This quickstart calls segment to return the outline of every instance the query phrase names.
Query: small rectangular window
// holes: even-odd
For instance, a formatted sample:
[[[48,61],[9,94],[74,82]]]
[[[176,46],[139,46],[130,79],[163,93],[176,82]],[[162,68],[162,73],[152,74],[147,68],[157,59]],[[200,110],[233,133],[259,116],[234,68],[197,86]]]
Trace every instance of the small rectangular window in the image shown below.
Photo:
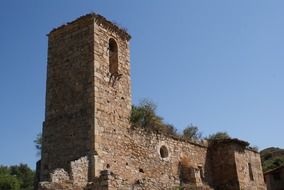
[[[248,163],[249,176],[251,181],[255,180],[254,179],[252,168],[251,163]]]

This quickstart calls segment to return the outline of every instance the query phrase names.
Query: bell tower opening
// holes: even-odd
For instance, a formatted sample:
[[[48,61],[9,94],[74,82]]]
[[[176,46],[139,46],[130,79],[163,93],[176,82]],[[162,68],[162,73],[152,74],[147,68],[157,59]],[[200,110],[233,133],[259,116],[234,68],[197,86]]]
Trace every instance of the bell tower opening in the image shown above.
[[[112,38],[110,38],[109,41],[109,49],[108,47],[109,51],[109,71],[111,75],[116,75],[118,72],[118,47],[116,41]]]

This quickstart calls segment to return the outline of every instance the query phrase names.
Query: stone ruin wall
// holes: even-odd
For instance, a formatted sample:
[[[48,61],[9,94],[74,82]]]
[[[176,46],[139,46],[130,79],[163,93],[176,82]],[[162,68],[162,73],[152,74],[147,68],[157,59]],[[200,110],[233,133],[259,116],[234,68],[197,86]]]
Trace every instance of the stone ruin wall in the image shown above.
[[[224,189],[231,190],[238,189],[239,185],[237,179],[236,166],[234,160],[234,149],[227,145],[228,146],[220,145],[216,145],[210,148],[210,154],[212,162],[212,166],[211,167],[213,175],[212,177],[214,182],[215,187],[217,187],[217,189]]]
[[[58,168],[52,171],[49,175],[49,181],[43,181],[38,184],[36,184],[36,189],[43,190],[56,190],[60,189],[65,190],[81,190],[85,189],[88,185],[89,181],[89,160],[87,156],[83,157],[80,158],[80,159],[73,161],[72,160],[69,164],[70,171],[68,172],[62,168]]]
[[[241,159],[252,162],[252,165],[260,167],[259,156],[248,151],[238,154],[228,147],[219,148],[215,152],[208,148],[206,144],[190,143],[155,133],[148,132],[141,129],[130,129],[129,118],[131,106],[130,54],[128,41],[130,37],[119,31],[107,21],[97,18],[87,16],[52,32],[49,36],[49,48],[46,105],[46,118],[43,129],[43,147],[41,169],[41,181],[51,180],[57,184],[68,184],[63,189],[81,189],[85,186],[95,189],[167,189],[181,185],[181,181],[188,183],[193,183],[199,186],[208,184],[212,186],[227,180],[238,181],[238,178],[243,179],[240,186],[245,190],[250,190],[250,188],[241,184],[246,182],[248,176],[242,175],[243,169],[236,172],[236,168],[242,168]],[[110,79],[108,45],[110,37],[114,39],[118,46],[119,67],[118,71],[121,77],[114,81]],[[161,157],[160,149],[163,145],[167,148],[168,156],[164,158]],[[224,171],[224,167],[229,169],[217,174],[218,171]],[[260,176],[261,169],[255,174]],[[48,187],[49,183],[45,183],[48,189],[53,189]],[[89,182],[93,182],[91,186]]]
[[[46,107],[45,120],[43,128],[43,138],[41,170],[41,180],[48,180],[50,173],[57,168],[63,168],[67,171],[70,171],[70,162],[84,156],[90,152],[93,138],[92,130],[93,124],[93,55],[93,21],[89,18],[72,23],[59,30],[54,31],[49,34],[48,49],[48,58],[46,102]]]
[[[130,126],[129,121],[132,103],[131,99],[130,60],[129,44],[127,39],[126,39],[114,30],[108,28],[110,27],[98,21],[95,24],[95,32],[94,36],[95,40],[94,46],[95,68],[95,91],[94,95],[95,103],[95,120],[94,118],[95,126],[95,143],[94,145],[96,153],[95,158],[95,176],[99,176],[101,170],[106,168],[104,161],[105,157],[113,157],[114,159],[117,154],[121,155],[124,153],[128,154],[126,149],[120,149],[120,152],[116,153],[117,146],[117,142],[123,141],[124,134],[126,134],[127,130]],[[118,47],[118,72],[121,76],[119,79],[115,80],[111,76],[109,69],[109,40],[113,38],[116,42]],[[108,143],[113,142],[111,146]]]
[[[272,190],[276,189],[283,190],[284,184],[284,166],[281,166],[274,169],[268,171],[264,173],[265,179],[265,181],[267,185],[267,190]]]
[[[179,187],[183,183],[192,184],[198,187],[202,187],[209,190],[214,188],[218,189],[235,190],[239,189],[246,190],[265,190],[265,186],[263,182],[262,173],[259,157],[259,154],[253,151],[245,149],[236,144],[224,145],[217,147],[208,147],[206,141],[202,142],[190,142],[166,136],[162,134],[151,132],[136,128],[137,129],[128,129],[126,133],[112,135],[108,142],[104,145],[110,148],[105,150],[105,155],[101,155],[103,166],[99,176],[95,178],[94,182],[90,187],[94,189],[101,188],[104,190],[125,189],[171,189]],[[88,184],[88,161],[86,156],[78,161],[71,162],[71,171],[68,175],[68,177],[64,177],[62,169],[52,173],[51,177],[53,182],[65,182],[69,180],[75,185],[82,188]],[[252,164],[254,180],[250,180],[247,167],[248,163]],[[161,158],[160,147],[166,146],[168,153],[168,157]]]
[[[213,174],[213,182],[215,188],[220,189],[233,190],[237,189],[246,190],[264,190],[266,189],[264,181],[262,169],[261,165],[260,154],[248,148],[242,144],[239,144],[245,142],[237,140],[238,141],[232,140],[236,142],[227,141],[226,143],[216,144],[210,146],[210,154],[212,162],[211,167]]]
[[[261,164],[261,159],[259,153],[251,150],[243,149],[245,150],[239,150],[235,151],[235,161],[237,168],[237,173],[240,186],[240,189],[260,190],[264,190],[266,189],[266,185],[264,182],[264,178],[262,169]],[[251,178],[249,172],[249,164],[251,165],[252,179],[249,178]]]
[[[170,189],[179,187],[182,180],[189,182],[198,186],[206,186],[210,180],[210,166],[207,154],[207,144],[200,143],[191,143],[165,136],[161,134],[151,132],[140,129],[129,129],[127,133],[123,134],[117,134],[111,138],[116,140],[109,141],[105,145],[109,147],[105,155],[101,156],[103,164],[102,171],[99,171],[100,175],[95,180],[91,187],[97,187],[105,185],[105,189],[154,189]],[[62,169],[57,169],[51,173],[51,181],[56,184],[66,184],[71,183],[73,188],[85,187],[88,183],[88,158],[84,157],[70,163],[71,169],[68,173]],[[168,156],[164,158],[161,157],[160,149],[164,145],[168,151]],[[182,179],[181,175],[186,176],[186,179]],[[183,159],[186,163],[181,163]]]
[[[159,134],[145,131],[140,129],[130,129],[128,133],[118,134],[114,135],[107,140],[104,144],[106,148],[105,152],[102,156],[103,162],[103,170],[109,170],[123,179],[126,179],[128,184],[133,186],[152,185],[151,189],[168,189],[171,187],[176,187],[180,185],[181,181],[182,170],[188,175],[186,181],[201,186],[210,181],[210,166],[207,154],[207,146],[203,144],[199,144],[189,143]],[[162,159],[160,151],[161,146],[166,146],[169,155]],[[184,160],[184,166],[181,165],[182,160]]]

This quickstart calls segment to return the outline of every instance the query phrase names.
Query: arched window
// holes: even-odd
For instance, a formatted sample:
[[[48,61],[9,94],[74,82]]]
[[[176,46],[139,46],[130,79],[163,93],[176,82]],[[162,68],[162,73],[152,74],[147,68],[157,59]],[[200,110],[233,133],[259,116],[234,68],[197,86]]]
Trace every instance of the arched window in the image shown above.
[[[163,145],[163,146],[160,147],[160,154],[161,158],[167,158],[168,156],[168,151],[167,147]]]
[[[118,48],[117,44],[115,40],[111,38],[109,41],[109,71],[111,75],[117,75],[118,73]]]

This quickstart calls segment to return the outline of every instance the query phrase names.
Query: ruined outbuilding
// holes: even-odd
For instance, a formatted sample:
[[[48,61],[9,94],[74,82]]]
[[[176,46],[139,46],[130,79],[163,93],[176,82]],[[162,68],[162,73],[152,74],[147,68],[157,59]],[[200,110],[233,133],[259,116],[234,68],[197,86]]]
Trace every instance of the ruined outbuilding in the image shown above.
[[[48,35],[48,58],[45,119],[43,126],[43,137],[41,161],[37,163],[38,189],[43,190],[63,189],[81,190],[85,189],[94,190],[110,190],[121,189],[125,190],[140,189],[151,190],[178,189],[185,185],[188,189],[243,190],[266,190],[265,186],[262,171],[259,153],[249,149],[246,142],[235,139],[230,139],[209,144],[205,141],[201,142],[190,142],[158,133],[144,130],[140,128],[131,128],[129,121],[132,103],[131,98],[130,58],[129,41],[131,37],[127,32],[99,15],[93,13],[84,16],[51,31]]]
[[[267,190],[284,190],[284,167],[283,165],[268,171],[264,173],[264,176],[267,187]]]

